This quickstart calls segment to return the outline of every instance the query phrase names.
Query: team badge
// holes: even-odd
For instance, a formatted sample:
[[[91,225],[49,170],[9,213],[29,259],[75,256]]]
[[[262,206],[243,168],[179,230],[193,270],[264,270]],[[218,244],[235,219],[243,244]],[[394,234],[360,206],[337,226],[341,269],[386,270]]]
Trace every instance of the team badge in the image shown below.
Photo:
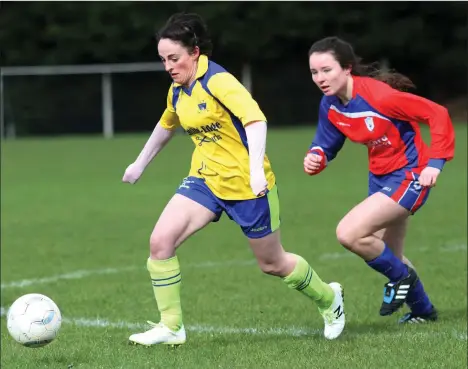
[[[374,129],[374,122],[372,117],[366,117],[365,119],[365,123],[369,131],[373,131]]]
[[[204,111],[208,110],[207,109],[207,105],[205,101],[202,101],[202,102],[198,104],[198,106],[199,112]]]

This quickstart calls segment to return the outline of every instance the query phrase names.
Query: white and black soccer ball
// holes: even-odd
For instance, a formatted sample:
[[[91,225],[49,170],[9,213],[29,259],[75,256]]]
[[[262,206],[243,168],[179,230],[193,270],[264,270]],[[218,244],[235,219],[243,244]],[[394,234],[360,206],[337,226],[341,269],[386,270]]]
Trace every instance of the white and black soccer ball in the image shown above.
[[[10,307],[7,314],[7,327],[10,334],[17,342],[27,347],[34,348],[45,346],[55,339],[61,326],[62,319],[60,310],[53,300],[46,296],[41,294],[26,294],[17,299]]]

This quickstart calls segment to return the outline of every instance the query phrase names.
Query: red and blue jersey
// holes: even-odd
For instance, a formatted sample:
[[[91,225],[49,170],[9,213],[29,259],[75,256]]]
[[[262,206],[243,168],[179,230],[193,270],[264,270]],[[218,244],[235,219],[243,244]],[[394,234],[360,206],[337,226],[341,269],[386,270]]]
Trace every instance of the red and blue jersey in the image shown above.
[[[329,163],[335,157],[347,138],[354,142],[363,144],[368,147],[369,164],[369,171],[376,175],[382,175],[394,172],[402,168],[407,168],[419,173],[424,167],[429,166],[441,169],[446,161],[450,160],[454,157],[455,138],[454,129],[446,108],[429,100],[412,94],[399,91],[380,81],[367,77],[361,77],[353,76],[353,89],[352,98],[347,105],[343,105],[337,96],[323,96],[320,106],[317,131],[313,141],[309,148],[323,151]],[[426,145],[422,138],[418,123],[424,123],[429,126],[431,137],[431,146]]]

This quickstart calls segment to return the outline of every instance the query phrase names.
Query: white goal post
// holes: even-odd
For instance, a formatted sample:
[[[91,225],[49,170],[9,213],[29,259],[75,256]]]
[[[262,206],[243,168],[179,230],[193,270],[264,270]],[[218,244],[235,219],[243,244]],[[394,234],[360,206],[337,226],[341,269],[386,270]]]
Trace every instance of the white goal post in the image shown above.
[[[164,71],[164,65],[160,62],[150,62],[146,63],[126,63],[122,64],[82,65],[41,66],[0,67],[0,110],[1,128],[2,132],[1,137],[4,137],[5,129],[5,122],[3,108],[4,104],[3,77],[14,76],[62,75],[91,74],[101,74],[102,114],[103,132],[104,138],[111,138],[114,134],[112,84],[111,74],[116,73],[128,73],[141,72]]]
[[[35,66],[1,67],[0,70],[0,138],[15,138],[15,129],[8,129],[5,122],[4,99],[4,78],[14,76],[64,75],[91,74],[101,74],[101,80],[102,112],[102,130],[104,138],[112,138],[114,134],[113,102],[112,91],[112,80],[111,75],[115,73],[157,72],[165,70],[163,63],[159,62],[148,62],[144,63],[128,63],[106,64],[80,65]],[[247,89],[251,92],[252,83],[251,68],[249,64],[245,64],[242,69],[242,82]]]

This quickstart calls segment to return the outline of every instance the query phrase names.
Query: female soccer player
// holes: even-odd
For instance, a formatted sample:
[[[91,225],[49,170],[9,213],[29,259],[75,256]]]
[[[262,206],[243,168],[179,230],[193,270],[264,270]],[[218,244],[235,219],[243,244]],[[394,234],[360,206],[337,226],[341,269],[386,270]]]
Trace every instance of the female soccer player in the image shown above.
[[[171,17],[159,33],[158,51],[166,70],[173,79],[167,98],[167,107],[146,144],[134,163],[129,165],[123,177],[123,182],[134,183],[139,179],[146,167],[172,137],[177,127],[182,127],[195,144],[190,171],[160,216],[150,237],[150,256],[147,263],[161,320],[148,331],[130,336],[130,342],[146,345],[163,344],[183,344],[187,338],[183,324],[180,298],[181,274],[176,249],[190,236],[210,223],[218,221],[223,212],[240,226],[248,241],[262,271],[282,278],[286,285],[299,291],[315,301],[325,323],[324,334],[327,339],[336,339],[341,333],[345,324],[342,287],[337,283],[325,284],[317,274],[302,257],[284,251],[280,239],[279,203],[275,177],[265,152],[267,127],[265,117],[252,97],[233,75],[209,59],[212,47],[205,24],[197,14],[176,14]]]
[[[407,77],[396,73],[377,73],[374,78],[366,77],[366,68],[359,63],[350,44],[336,37],[328,37],[313,44],[309,52],[309,62],[313,81],[324,94],[320,104],[318,129],[304,161],[304,171],[310,175],[319,174],[337,154],[346,139],[368,146],[369,164],[369,186],[368,197],[352,209],[339,223],[336,232],[338,241],[347,249],[363,258],[369,266],[389,279],[384,288],[384,296],[380,314],[389,315],[398,310],[406,301],[412,311],[400,319],[400,323],[432,321],[437,320],[437,312],[427,295],[411,264],[403,255],[403,245],[409,215],[413,214],[426,202],[430,189],[434,187],[445,162],[454,157],[454,130],[447,110],[438,104],[418,96],[401,91],[414,86]],[[418,121],[429,125],[432,140],[430,148],[424,143],[419,130]]]

